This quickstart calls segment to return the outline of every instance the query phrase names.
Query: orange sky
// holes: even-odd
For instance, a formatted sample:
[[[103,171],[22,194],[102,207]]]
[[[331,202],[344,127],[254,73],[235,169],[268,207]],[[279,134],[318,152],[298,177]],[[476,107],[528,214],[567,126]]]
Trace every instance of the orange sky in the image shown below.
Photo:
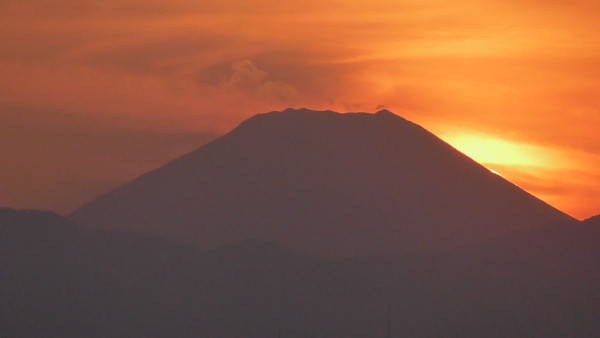
[[[70,0],[0,1],[0,205],[52,209],[66,214],[89,199],[210,140],[255,114],[294,106],[341,111],[375,111],[379,105],[420,124],[526,190],[580,219],[600,213],[600,36],[600,3],[594,0],[553,1],[521,0],[444,1],[440,0],[385,0],[375,2],[334,0],[281,2],[272,0],[226,1],[145,0],[88,2]]]

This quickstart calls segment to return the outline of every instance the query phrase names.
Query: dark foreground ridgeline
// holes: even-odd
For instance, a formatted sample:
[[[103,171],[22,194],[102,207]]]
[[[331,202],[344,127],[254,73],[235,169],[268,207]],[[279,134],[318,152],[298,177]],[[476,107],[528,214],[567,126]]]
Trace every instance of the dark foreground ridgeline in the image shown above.
[[[0,213],[0,337],[270,337],[383,337],[387,335],[388,303],[392,337],[418,336],[541,337],[593,337],[600,332],[600,279],[598,265],[600,261],[600,221],[594,220],[534,227],[488,243],[441,254],[410,254],[355,258],[338,261],[304,255],[260,240],[238,242],[209,251],[202,251],[192,246],[148,235],[122,232],[87,230],[53,213],[4,209]]]

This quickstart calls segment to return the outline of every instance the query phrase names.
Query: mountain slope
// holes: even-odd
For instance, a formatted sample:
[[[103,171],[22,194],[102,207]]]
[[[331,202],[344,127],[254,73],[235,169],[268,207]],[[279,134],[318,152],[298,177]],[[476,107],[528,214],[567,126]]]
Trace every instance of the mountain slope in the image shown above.
[[[109,337],[159,337],[172,336],[183,337],[214,336],[265,336],[260,327],[271,320],[285,324],[284,319],[279,319],[278,312],[288,303],[279,299],[297,290],[295,301],[300,301],[307,296],[303,285],[320,276],[320,271],[325,271],[325,262],[292,252],[271,244],[257,241],[240,243],[211,252],[202,252],[191,246],[144,234],[91,230],[80,227],[54,213],[0,209],[0,318],[0,337],[40,336]],[[252,335],[257,330],[262,333]]]
[[[289,109],[285,111],[258,115],[244,122],[230,133],[129,183],[90,202],[74,212],[71,218],[91,228],[120,229],[150,232],[193,243],[202,248],[213,248],[232,241],[256,238],[274,242],[299,251],[330,257],[346,257],[375,254],[447,250],[493,238],[521,228],[566,220],[570,218],[487,170],[422,128],[385,110],[375,114],[358,113],[350,114]]]
[[[592,337],[600,330],[600,272],[597,268],[600,258],[598,229],[578,222],[569,222],[548,227],[523,230],[489,243],[442,254],[411,254],[357,258],[334,262],[297,253],[263,241],[236,242],[210,251],[201,251],[191,246],[141,234],[84,229],[54,214],[0,209],[0,336],[156,337],[266,337],[280,335],[286,337],[377,337],[386,335],[387,305],[391,305],[392,336],[545,337]]]
[[[588,224],[598,224],[596,225],[600,226],[600,215],[596,215],[596,216],[591,217],[585,220],[584,222]]]

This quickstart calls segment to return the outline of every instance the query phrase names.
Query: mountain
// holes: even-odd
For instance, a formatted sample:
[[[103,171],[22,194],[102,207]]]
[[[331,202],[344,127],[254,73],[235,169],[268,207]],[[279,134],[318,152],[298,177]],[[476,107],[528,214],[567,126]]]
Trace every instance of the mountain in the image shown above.
[[[520,229],[569,220],[567,216],[486,169],[421,127],[385,110],[375,114],[359,113],[339,114],[334,111],[289,110],[258,115],[246,121],[226,135],[204,146],[91,201],[74,212],[70,218],[90,228],[129,230],[152,233],[192,243],[203,249],[211,249],[227,243],[254,238],[273,242],[298,251],[326,257],[340,258],[367,255],[449,250],[489,240]]]
[[[600,225],[600,215],[596,215],[596,216],[591,217],[585,220],[586,223],[591,224],[596,224]]]
[[[112,337],[269,337],[375,337],[387,335],[388,303],[392,336],[547,337],[593,337],[600,331],[600,248],[600,227],[596,224],[572,221],[545,227],[529,227],[490,242],[444,253],[418,253],[354,258],[336,261],[313,257],[259,240],[236,242],[208,251],[184,244],[145,234],[85,229],[53,213],[0,209],[0,333],[1,337],[42,336]]]
[[[240,243],[211,252],[202,252],[191,246],[148,235],[122,232],[89,230],[55,214],[30,210],[22,211],[0,208],[0,314],[0,337],[42,336],[107,337],[152,337],[245,336],[274,317],[286,302],[278,300],[280,292],[292,294],[287,285],[290,275],[299,276],[293,286],[303,298],[303,283],[318,275],[304,272],[320,269],[320,261],[259,241]]]

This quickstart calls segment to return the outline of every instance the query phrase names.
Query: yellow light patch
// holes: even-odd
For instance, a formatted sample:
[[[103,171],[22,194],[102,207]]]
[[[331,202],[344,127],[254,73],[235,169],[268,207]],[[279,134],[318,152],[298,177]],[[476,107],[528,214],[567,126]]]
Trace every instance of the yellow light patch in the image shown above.
[[[543,168],[553,168],[555,169],[572,167],[562,159],[562,155],[558,152],[552,149],[541,146],[508,140],[489,135],[474,133],[457,133],[445,137],[446,141],[463,153],[480,163],[485,164],[508,166]]]

